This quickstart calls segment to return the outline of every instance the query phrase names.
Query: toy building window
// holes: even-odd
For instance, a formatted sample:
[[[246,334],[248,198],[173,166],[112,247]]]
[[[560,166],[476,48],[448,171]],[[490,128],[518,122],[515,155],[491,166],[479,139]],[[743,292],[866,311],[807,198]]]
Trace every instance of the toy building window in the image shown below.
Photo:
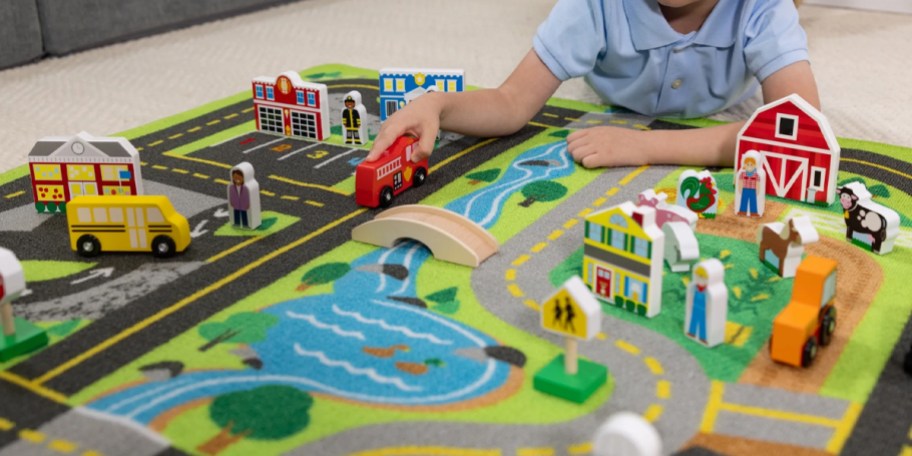
[[[450,80],[449,82],[448,80],[447,91],[449,92],[453,92],[457,91],[457,82],[454,80]]]
[[[387,101],[386,102],[386,116],[388,117],[394,113],[398,110],[398,105],[397,101],[393,100],[389,100]]]
[[[266,98],[269,100],[274,100],[274,88],[271,87],[267,87],[266,90]]]
[[[304,104],[304,95],[303,91],[299,91],[301,90],[297,91],[296,92],[296,100],[297,104],[302,105]]]
[[[261,99],[264,97],[263,88],[261,85],[256,85],[255,87],[255,91],[256,97]]]
[[[405,80],[402,78],[398,78],[395,80],[396,84],[396,92],[405,92]]]
[[[783,114],[777,114],[776,123],[776,128],[775,137],[778,138],[794,140],[797,139],[798,127],[798,117],[793,115]]]
[[[825,169],[821,167],[812,167],[811,172],[811,178],[809,188],[822,191],[824,189],[825,177]]]
[[[611,233],[610,245],[615,248],[622,251],[626,251],[626,235],[623,231],[617,230],[612,230]]]
[[[603,232],[603,227],[594,223],[586,222],[586,228],[587,238],[594,241],[599,243],[603,242],[602,238]]]
[[[393,80],[389,78],[383,80],[383,91],[386,92],[391,92],[393,89]]]
[[[636,237],[637,238],[633,238],[633,253],[643,258],[649,258],[649,242],[644,239]]]
[[[315,107],[316,105],[316,98],[314,93],[310,91],[307,95],[307,102],[308,106]]]

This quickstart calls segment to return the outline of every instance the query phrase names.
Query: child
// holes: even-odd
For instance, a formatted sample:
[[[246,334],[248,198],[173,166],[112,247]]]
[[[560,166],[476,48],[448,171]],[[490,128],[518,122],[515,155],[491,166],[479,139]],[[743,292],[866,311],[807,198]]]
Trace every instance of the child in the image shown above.
[[[456,93],[429,93],[419,97],[385,121],[366,160],[373,161],[399,136],[409,132],[421,138],[412,160],[418,160],[431,155],[438,129],[482,137],[509,135],[519,130],[540,110],[562,81],[581,75],[605,101],[650,116],[700,117],[724,110],[750,97],[759,79],[765,103],[796,93],[819,108],[817,89],[808,60],[806,37],[800,26],[794,4],[787,0],[559,0],[536,34],[533,47],[499,88]],[[567,137],[567,148],[573,158],[587,168],[647,164],[732,165],[736,136],[744,122],[734,123],[701,129],[641,131],[605,126],[577,130]]]

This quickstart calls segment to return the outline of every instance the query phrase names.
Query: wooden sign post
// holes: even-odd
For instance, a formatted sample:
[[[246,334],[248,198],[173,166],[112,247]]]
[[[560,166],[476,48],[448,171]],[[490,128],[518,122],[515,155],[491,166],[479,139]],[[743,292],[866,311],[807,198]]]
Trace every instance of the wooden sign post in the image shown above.
[[[534,387],[540,391],[576,402],[582,403],[607,380],[607,368],[599,364],[578,358],[578,340],[590,340],[599,332],[601,325],[601,307],[586,285],[579,277],[575,276],[566,282],[542,303],[541,316],[542,327],[551,332],[564,336],[566,341],[566,350],[538,372],[534,378]]]

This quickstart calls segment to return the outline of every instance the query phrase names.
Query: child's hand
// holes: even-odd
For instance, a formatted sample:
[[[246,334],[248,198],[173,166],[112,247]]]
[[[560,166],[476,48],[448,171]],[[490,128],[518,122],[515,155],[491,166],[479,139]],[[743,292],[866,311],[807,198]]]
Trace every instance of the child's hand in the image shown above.
[[[384,122],[377,136],[365,161],[374,161],[399,137],[407,133],[413,134],[419,138],[412,153],[412,161],[417,162],[430,156],[433,150],[439,128],[441,108],[435,97],[436,93],[427,93],[414,100],[396,112]]]
[[[611,126],[601,126],[578,130],[567,136],[567,147],[574,160],[586,168],[626,166],[646,164],[647,160],[641,143],[644,139],[644,132]]]

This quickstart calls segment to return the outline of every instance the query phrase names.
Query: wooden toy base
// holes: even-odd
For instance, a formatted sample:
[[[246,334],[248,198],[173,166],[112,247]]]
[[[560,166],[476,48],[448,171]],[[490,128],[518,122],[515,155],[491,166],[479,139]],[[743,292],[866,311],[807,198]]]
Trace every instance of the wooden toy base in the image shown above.
[[[46,332],[40,328],[26,320],[19,318],[15,318],[15,323],[16,333],[12,335],[0,337],[0,362],[8,361],[13,358],[33,351],[48,345],[48,337]]]
[[[578,373],[574,375],[566,374],[564,367],[564,355],[560,354],[535,374],[533,385],[536,390],[577,403],[584,403],[598,388],[606,383],[608,371],[606,366],[582,359],[578,361]]]

